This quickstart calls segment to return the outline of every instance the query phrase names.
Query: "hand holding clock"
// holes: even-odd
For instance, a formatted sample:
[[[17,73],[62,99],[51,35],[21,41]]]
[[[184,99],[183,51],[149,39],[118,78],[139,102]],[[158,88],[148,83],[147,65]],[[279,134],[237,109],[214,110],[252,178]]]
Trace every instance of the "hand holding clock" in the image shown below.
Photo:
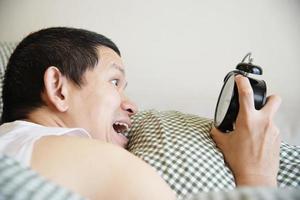
[[[238,113],[234,131],[226,134],[223,133],[214,127],[211,132],[212,136],[218,147],[222,152],[227,163],[233,172],[237,186],[247,185],[252,186],[264,185],[265,186],[276,186],[277,182],[276,178],[279,168],[279,161],[280,141],[279,131],[273,121],[273,118],[279,107],[281,102],[280,97],[273,95],[268,97],[266,103],[262,109],[258,110],[255,109],[254,102],[253,91],[248,78],[241,75],[235,76],[235,81],[237,85],[239,96],[239,104],[240,108]]]

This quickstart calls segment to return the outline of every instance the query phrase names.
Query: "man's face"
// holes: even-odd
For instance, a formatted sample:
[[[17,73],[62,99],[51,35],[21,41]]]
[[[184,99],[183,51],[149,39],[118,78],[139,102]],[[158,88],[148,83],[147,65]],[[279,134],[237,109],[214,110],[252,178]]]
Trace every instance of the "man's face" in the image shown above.
[[[99,58],[97,66],[93,69],[86,72],[84,77],[85,79],[85,84],[80,88],[72,87],[70,97],[71,97],[69,110],[73,127],[78,127],[86,129],[90,133],[93,138],[109,142],[123,147],[127,144],[127,140],[121,133],[127,130],[131,125],[130,116],[136,113],[137,109],[135,105],[125,96],[124,91],[127,84],[125,74],[124,66],[120,57],[112,49],[105,47],[98,48]]]

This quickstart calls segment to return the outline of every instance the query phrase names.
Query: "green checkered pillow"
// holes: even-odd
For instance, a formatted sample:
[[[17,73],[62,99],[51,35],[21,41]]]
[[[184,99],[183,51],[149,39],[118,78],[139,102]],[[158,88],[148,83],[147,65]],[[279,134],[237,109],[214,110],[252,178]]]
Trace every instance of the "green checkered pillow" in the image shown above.
[[[129,140],[128,150],[154,167],[176,193],[180,199],[189,194],[194,194],[198,192],[216,191],[227,189],[231,189],[235,187],[234,178],[229,168],[225,165],[223,157],[221,153],[216,147],[210,136],[210,132],[212,120],[193,115],[183,113],[176,111],[168,111],[162,112],[152,110],[140,112],[133,117],[133,125],[128,134]],[[300,186],[300,147],[283,144],[281,147],[281,152],[280,171],[278,177],[278,182],[280,187],[291,186]]]

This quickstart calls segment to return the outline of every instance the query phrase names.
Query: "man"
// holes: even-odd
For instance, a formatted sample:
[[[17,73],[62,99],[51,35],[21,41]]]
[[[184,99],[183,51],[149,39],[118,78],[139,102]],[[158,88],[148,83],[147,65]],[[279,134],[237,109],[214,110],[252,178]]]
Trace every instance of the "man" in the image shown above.
[[[59,27],[46,29],[30,34],[20,43],[10,58],[5,76],[3,91],[3,106],[2,125],[0,129],[0,153],[5,153],[17,159],[22,163],[31,167],[42,175],[67,188],[91,199],[175,199],[175,195],[162,179],[155,172],[151,167],[122,148],[126,145],[127,139],[121,134],[131,126],[130,117],[137,112],[136,106],[125,95],[125,90],[127,83],[124,66],[121,59],[119,50],[113,42],[100,34],[80,29]],[[257,112],[254,107],[252,89],[247,79],[237,75],[236,80],[239,91],[240,108],[235,131],[225,136],[216,129],[212,129],[212,135],[218,146],[222,150],[226,160],[234,173],[236,185],[255,185],[276,186],[276,178],[279,162],[279,131],[273,123],[273,117],[279,106],[281,100],[276,96],[271,96],[263,109]]]

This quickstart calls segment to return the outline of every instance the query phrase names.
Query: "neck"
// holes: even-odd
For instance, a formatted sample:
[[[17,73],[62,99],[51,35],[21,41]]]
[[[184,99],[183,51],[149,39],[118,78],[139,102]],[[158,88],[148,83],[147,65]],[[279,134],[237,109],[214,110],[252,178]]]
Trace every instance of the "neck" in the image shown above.
[[[56,113],[52,111],[46,107],[41,107],[43,108],[39,108],[30,113],[26,119],[23,120],[31,122],[38,124],[49,127],[68,127],[66,123],[61,116],[61,114],[60,113]]]

